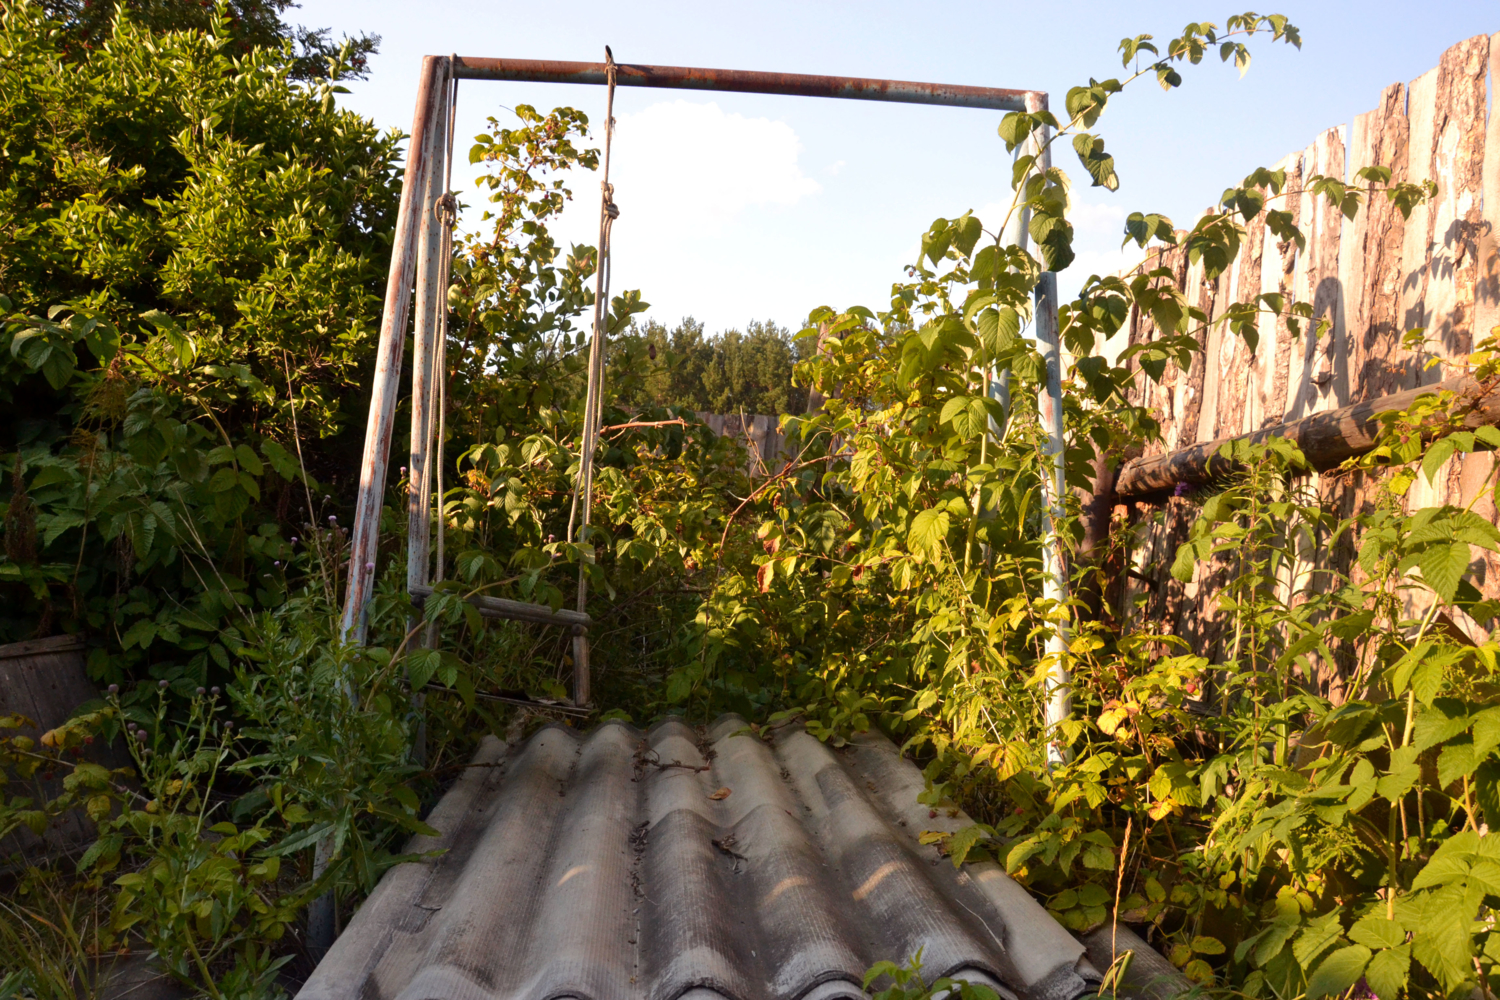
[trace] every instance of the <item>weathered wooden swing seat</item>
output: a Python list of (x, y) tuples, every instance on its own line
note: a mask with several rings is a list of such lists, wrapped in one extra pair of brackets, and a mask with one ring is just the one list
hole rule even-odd
[[(591, 617), (586, 613), (565, 609), (554, 610), (550, 606), (481, 595), (474, 595), (465, 599), (483, 616), (489, 618), (523, 621), (569, 628), (587, 629), (592, 623)], [(420, 607), (434, 591), (432, 587), (418, 585), (410, 588), (413, 603)]]
[(1221, 438), (1162, 455), (1135, 459), (1122, 466), (1114, 488), (1117, 499), (1146, 497), (1172, 488), (1179, 483), (1204, 485), (1231, 472), (1234, 464), (1217, 453), (1227, 443), (1238, 439), (1260, 444), (1274, 437), (1286, 438), (1297, 444), (1314, 468), (1322, 471), (1374, 448), (1380, 431), (1379, 413), (1406, 409), (1422, 395), (1448, 390), (1458, 395), (1461, 406), (1467, 408), (1463, 424), (1468, 428), (1500, 424), (1500, 387), (1481, 383), (1467, 375), (1388, 395), (1234, 437)]

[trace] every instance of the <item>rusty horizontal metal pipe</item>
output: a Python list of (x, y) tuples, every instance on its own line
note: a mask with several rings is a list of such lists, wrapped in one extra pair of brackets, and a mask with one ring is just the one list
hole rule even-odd
[(1286, 438), (1297, 444), (1311, 465), (1320, 471), (1331, 468), (1374, 447), (1380, 430), (1379, 413), (1408, 408), (1420, 395), (1444, 391), (1456, 393), (1466, 428), (1500, 424), (1500, 390), (1466, 375), (1264, 428), (1252, 433), (1205, 442), (1162, 455), (1134, 459), (1122, 466), (1114, 489), (1119, 500), (1144, 497), (1173, 488), (1177, 484), (1203, 485), (1232, 471), (1232, 463), (1217, 454), (1221, 446), (1237, 439), (1261, 444), (1273, 437)]
[[(1025, 111), (1027, 95), (1033, 91), (880, 79), (652, 65), (616, 64), (618, 86), (772, 94), (975, 108), (1008, 111)], [(573, 61), (458, 57), (453, 69), (457, 78), (604, 85), (607, 81), (605, 64)]]

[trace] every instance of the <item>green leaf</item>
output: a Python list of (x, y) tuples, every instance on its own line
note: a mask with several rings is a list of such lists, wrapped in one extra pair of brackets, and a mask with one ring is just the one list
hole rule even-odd
[(1099, 906), (1111, 899), (1110, 891), (1097, 883), (1086, 883), (1077, 890), (1078, 905), (1089, 907)]
[(1342, 930), (1339, 920), (1340, 914), (1335, 910), (1320, 916), (1307, 919), (1293, 947), (1293, 953), (1299, 963), (1307, 967), (1338, 940)]
[(982, 226), (979, 219), (973, 216), (971, 212), (966, 212), (963, 216), (952, 221), (953, 234), (953, 244), (964, 257), (969, 257), (983, 232)]
[(1203, 935), (1199, 935), (1192, 938), (1191, 947), (1194, 953), (1215, 955), (1224, 954), (1226, 946), (1217, 938)]
[(1361, 945), (1351, 945), (1336, 950), (1321, 962), (1309, 978), (1306, 996), (1309, 1000), (1328, 995), (1339, 995), (1355, 984), (1363, 973), (1371, 958), (1371, 950)]
[(1397, 1000), (1406, 984), (1409, 975), (1411, 946), (1407, 944), (1402, 944), (1388, 950), (1377, 952), (1370, 961), (1364, 973), (1367, 983), (1381, 1000)]
[(948, 843), (948, 847), (954, 868), (960, 867), (976, 845), (987, 835), (984, 827), (978, 824), (972, 824), (953, 834)]
[(62, 389), (70, 380), (75, 370), (76, 357), (71, 349), (55, 349), (47, 357), (42, 366), (42, 371), (49, 384), (55, 389)]
[(246, 444), (239, 444), (234, 449), (236, 457), (242, 470), (253, 476), (259, 476), (263, 474), (264, 468), (259, 456)]
[(1423, 579), (1444, 602), (1451, 602), (1463, 577), (1467, 573), (1471, 558), (1470, 546), (1465, 542), (1455, 542), (1448, 544), (1431, 544), (1422, 551), (1418, 560)]
[(1354, 924), (1348, 935), (1351, 940), (1374, 950), (1397, 947), (1405, 942), (1405, 931), (1398, 922), (1386, 918), (1383, 910), (1368, 913)]
[(1469, 730), (1470, 720), (1464, 703), (1453, 699), (1444, 698), (1435, 700), (1431, 708), (1422, 711), (1415, 719), (1412, 743), (1422, 752)]
[(1421, 467), (1429, 482), (1433, 483), (1440, 468), (1452, 455), (1456, 449), (1452, 438), (1444, 438), (1433, 443), (1428, 449), (1422, 460)]
[(208, 487), (211, 492), (220, 493), (233, 489), (239, 482), (239, 477), (235, 470), (229, 466), (218, 470), (209, 481)]
[(958, 396), (950, 399), (944, 406), (940, 416), (940, 423), (950, 424), (960, 439), (967, 440), (986, 432), (992, 414), (998, 420), (1001, 414), (992, 413), (992, 409), (998, 409), (998, 403), (985, 397), (971, 396)]
[(1105, 144), (1103, 139), (1086, 133), (1080, 133), (1073, 139), (1073, 146), (1082, 165), (1093, 181), (1093, 186), (1115, 191), (1120, 187), (1113, 156), (1105, 153)]
[(299, 470), (298, 463), (288, 451), (275, 441), (268, 438), (261, 443), (261, 452), (270, 463), (279, 476), (289, 481), (295, 481)]
[(1445, 787), (1472, 774), (1479, 764), (1472, 741), (1464, 740), (1451, 743), (1443, 748), (1438, 759), (1438, 777), (1439, 785)]
[(419, 650), (408, 655), (406, 665), (406, 671), (409, 683), (413, 690), (425, 687), (429, 682), (442, 663), (441, 651), (436, 650)]
[(908, 533), (907, 541), (909, 549), (915, 553), (934, 555), (937, 549), (945, 540), (950, 528), (950, 517), (944, 508), (929, 508), (918, 513), (914, 518)]

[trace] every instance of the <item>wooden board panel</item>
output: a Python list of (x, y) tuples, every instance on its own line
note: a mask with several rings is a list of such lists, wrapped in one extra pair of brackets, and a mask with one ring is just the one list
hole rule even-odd
[[(1427, 304), (1433, 210), (1433, 205), (1425, 203), (1414, 206), (1404, 225), (1398, 295), (1397, 336), (1417, 328), (1431, 328), (1431, 312)], [(1409, 130), (1405, 179), (1413, 183), (1422, 183), (1431, 179), (1440, 68), (1436, 67), (1409, 83), (1407, 115)], [(1411, 388), (1433, 378), (1433, 371), (1422, 372), (1420, 358), (1397, 347), (1390, 357), (1391, 364), (1400, 370), (1398, 388)]]
[[(1221, 337), (1215, 358), (1217, 383), (1214, 387), (1218, 397), (1216, 420), (1208, 439), (1234, 435), (1244, 431), (1247, 417), (1252, 354), (1240, 336), (1226, 332)], [(1263, 215), (1248, 222), (1233, 281), (1233, 301), (1248, 302), (1261, 292), (1261, 264), (1267, 235)]]
[(1490, 108), (1482, 159), (1481, 197), (1482, 223), (1477, 248), (1475, 317), (1473, 335), (1476, 341), (1485, 338), (1500, 322), (1500, 115), (1494, 112), (1496, 92), (1500, 87), (1500, 33), (1490, 36), (1488, 57), (1490, 86), (1489, 103)]
[[(1438, 188), (1432, 200), (1414, 210), (1407, 227), (1403, 305), (1406, 324), (1425, 327), (1429, 351), (1439, 357), (1461, 362), (1471, 348), (1482, 191), (1484, 137), (1485, 77), (1488, 66), (1488, 37), (1478, 36), (1447, 49), (1438, 67), (1411, 84), (1409, 172), (1415, 180), (1432, 180)], [(1421, 476), (1406, 499), (1409, 510), (1461, 501), (1465, 480), (1463, 456), (1454, 456), (1439, 469), (1432, 482)], [(1424, 385), (1459, 370), (1456, 365), (1440, 364), (1423, 368), (1417, 376)]]
[[(1432, 201), (1417, 207), (1408, 223), (1404, 245), (1403, 322), (1408, 329), (1425, 326), (1433, 354), (1453, 359), (1468, 354), (1472, 341), (1474, 292), (1481, 211), (1488, 37), (1478, 35), (1445, 51), (1438, 67), (1411, 84), (1409, 166), (1410, 180), (1435, 182), (1438, 190)], [(1438, 381), (1452, 373), (1445, 364), (1423, 369), (1419, 376), (1423, 384)]]
[[(1211, 439), (1218, 420), (1219, 386), (1221, 375), (1218, 362), (1224, 339), (1233, 334), (1226, 334), (1221, 323), (1213, 322), (1203, 342), (1203, 358), (1204, 378), (1199, 385), (1201, 399), (1196, 424), (1192, 426), (1194, 441)], [(1219, 320), (1230, 303), (1235, 273), (1232, 269), (1209, 284), (1205, 284), (1205, 311), (1213, 321)]]
[[(1269, 349), (1259, 390), (1255, 398), (1256, 410), (1249, 430), (1280, 422), (1288, 404), (1293, 355), (1302, 353), (1301, 338), (1293, 334), (1285, 317), (1277, 317), (1269, 312), (1262, 317), (1262, 349)], [(1280, 294), (1285, 302), (1290, 302), (1299, 252), (1295, 241), (1277, 241), (1273, 244), (1269, 239), (1262, 267), (1262, 291)], [(1293, 225), (1300, 225), (1302, 197), (1291, 193), (1301, 191), (1304, 173), (1302, 153), (1294, 153), (1283, 159), (1277, 167), (1286, 171), (1286, 196), (1281, 201), (1283, 210), (1291, 213)]]
[[(1349, 345), (1350, 404), (1402, 389), (1401, 368), (1391, 363), (1401, 346), (1400, 308), (1401, 256), (1405, 225), (1401, 213), (1380, 194), (1368, 198), (1361, 210), (1361, 238), (1350, 250), (1360, 258), (1359, 282), (1345, 289), (1355, 300), (1350, 312)], [(1355, 158), (1351, 163), (1351, 175), (1363, 166), (1377, 165), (1391, 167), (1393, 183), (1406, 180), (1408, 134), (1405, 85), (1394, 84), (1384, 90), (1376, 110), (1360, 117), (1361, 143), (1354, 148)]]
[[(1299, 223), (1307, 240), (1306, 249), (1299, 253), (1292, 289), (1295, 299), (1313, 303), (1313, 320), (1304, 326), (1300, 338), (1301, 350), (1291, 352), (1290, 398), (1282, 419), (1295, 420), (1312, 413), (1338, 408), (1334, 384), (1335, 357), (1345, 344), (1344, 299), (1339, 280), (1340, 255), (1343, 214), (1325, 198), (1305, 191), (1300, 199)], [(1304, 188), (1313, 175), (1344, 178), (1344, 130), (1342, 126), (1324, 132), (1303, 154), (1305, 167)], [(1329, 329), (1321, 338), (1316, 335), (1320, 323), (1327, 321)]]
[[(79, 706), (99, 696), (85, 674), (85, 642), (81, 636), (66, 635), (0, 646), (0, 714), (21, 714), (36, 725), (17, 731), (34, 739), (67, 721)], [(88, 842), (94, 835), (95, 825), (78, 809), (57, 817), (40, 840), (25, 829), (0, 840), (0, 856), (16, 851), (32, 854), (63, 850)], [(59, 774), (50, 782), (39, 776), (31, 779), (32, 790), (24, 793), (40, 800), (54, 798), (61, 793), (64, 774)], [(122, 762), (103, 758), (91, 748), (90, 757), (117, 767)]]
[[(1195, 354), (1187, 373), (1177, 370), (1173, 398), (1173, 419), (1167, 440), (1168, 450), (1194, 442), (1206, 374), (1206, 358), (1201, 348), (1208, 332), (1197, 323), (1190, 323), (1190, 329), (1197, 337), (1201, 349)], [(1191, 306), (1202, 308), (1206, 292), (1204, 276), (1204, 268), (1201, 261), (1197, 264), (1189, 264), (1183, 288), (1186, 300)]]

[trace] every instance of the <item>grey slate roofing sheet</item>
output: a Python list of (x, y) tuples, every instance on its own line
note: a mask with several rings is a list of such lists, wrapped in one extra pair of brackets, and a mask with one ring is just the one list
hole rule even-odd
[(957, 830), (967, 819), (931, 816), (915, 799), (924, 785), (919, 771), (877, 734), (835, 750), (791, 725), (766, 741), (746, 733), (743, 720), (725, 716), (702, 733), (671, 719), (645, 733), (620, 723), (604, 723), (587, 736), (550, 726), (513, 749), (491, 737), (427, 820), (442, 836), (417, 839), (410, 850), (445, 852), (389, 871), (298, 995), (298, 1000), (814, 1000), (859, 996), (863, 971), (880, 959), (904, 962), (920, 950), (925, 978), (956, 974), (995, 987), (1006, 1000), (1071, 1000), (1090, 991), (1100, 978), (1075, 940), (1026, 891), (990, 862), (956, 868), (917, 838), (924, 829)]

